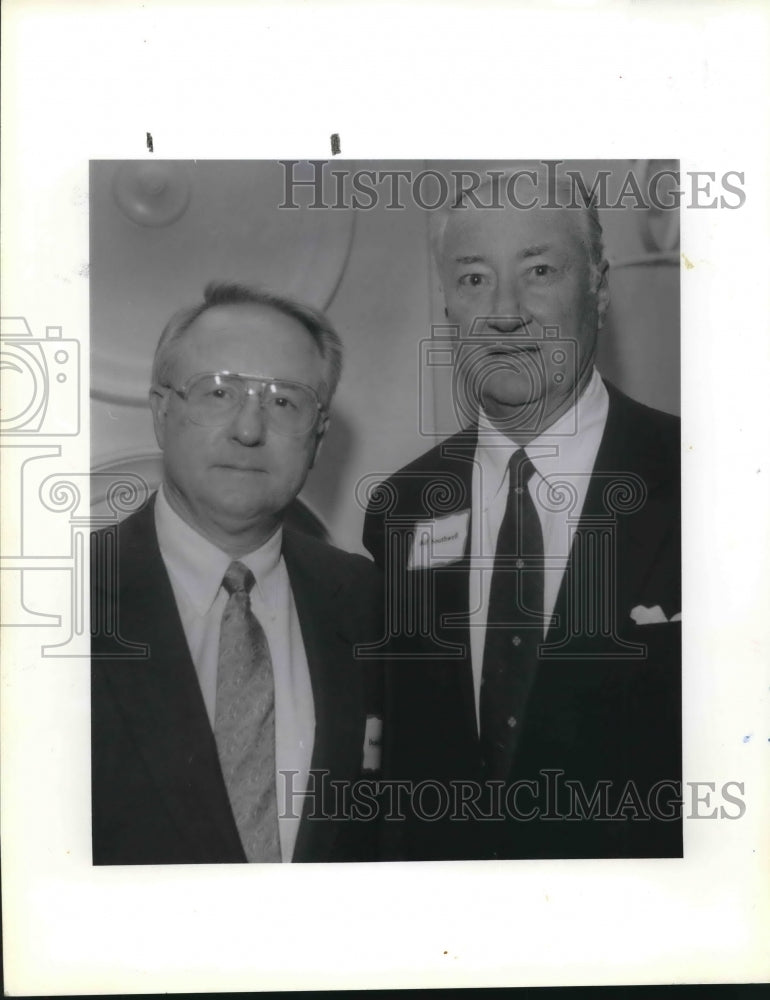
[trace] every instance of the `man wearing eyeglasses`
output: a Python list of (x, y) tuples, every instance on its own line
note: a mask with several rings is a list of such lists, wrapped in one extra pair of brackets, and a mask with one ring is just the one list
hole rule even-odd
[(240, 285), (208, 285), (203, 303), (177, 313), (165, 327), (156, 351), (150, 396), (156, 436), (163, 454), (163, 484), (149, 504), (115, 528), (96, 535), (92, 587), (94, 624), (92, 684), (93, 849), (94, 864), (326, 861), (367, 859), (372, 849), (372, 823), (355, 822), (332, 794), (331, 781), (351, 786), (376, 765), (377, 725), (373, 672), (355, 658), (355, 646), (378, 638), (379, 576), (370, 562), (283, 527), (285, 512), (304, 484), (329, 422), (328, 409), (341, 371), (340, 339), (322, 315), (297, 303)]

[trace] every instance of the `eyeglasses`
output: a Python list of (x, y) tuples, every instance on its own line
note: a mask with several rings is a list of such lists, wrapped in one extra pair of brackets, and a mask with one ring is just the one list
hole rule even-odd
[(179, 388), (164, 384), (186, 402), (190, 421), (202, 426), (222, 426), (228, 424), (240, 410), (248, 397), (258, 397), (262, 411), (275, 431), (287, 435), (301, 435), (311, 429), (323, 407), (317, 392), (310, 386), (303, 383), (240, 373), (221, 372), (195, 374)]

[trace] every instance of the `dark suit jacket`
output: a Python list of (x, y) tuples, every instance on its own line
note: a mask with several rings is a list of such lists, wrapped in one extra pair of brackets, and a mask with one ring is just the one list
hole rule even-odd
[[(245, 860), (220, 769), (215, 741), (155, 533), (153, 501), (118, 525), (92, 535), (92, 749), (93, 864), (147, 864), (241, 862)], [(353, 646), (380, 634), (381, 586), (377, 570), (364, 558), (347, 554), (312, 538), (284, 530), (283, 552), (301, 626), (311, 678), (316, 724), (311, 770), (328, 772), (327, 778), (353, 782), (360, 778), (367, 713), (378, 714), (376, 672), (354, 658)], [(373, 853), (373, 825), (336, 818), (308, 819), (310, 800), (305, 800), (293, 861), (365, 860)], [(316, 798), (317, 811), (328, 807)], [(294, 809), (299, 812), (304, 802), (299, 798)]]
[[(507, 787), (520, 790), (499, 809), (456, 810), (457, 791), (448, 800), (455, 813), (428, 821), (412, 814), (402, 826), (400, 855), (410, 858), (681, 856), (681, 820), (675, 807), (681, 783), (680, 628), (678, 621), (638, 626), (629, 615), (633, 608), (661, 606), (667, 619), (680, 612), (680, 451), (679, 420), (633, 401), (608, 384), (610, 398), (607, 422), (555, 610), (556, 616), (531, 672), (528, 706), (517, 727)], [(473, 694), (468, 623), (468, 555), (443, 569), (407, 570), (406, 561), (415, 524), (471, 508), (472, 469), (477, 437), (474, 427), (447, 440), (392, 476), (372, 498), (365, 522), (364, 543), (385, 572), (394, 659), (386, 671), (384, 777), (436, 783), (452, 793), (451, 781), (483, 782)], [(590, 805), (580, 809), (579, 792), (589, 801), (598, 787), (600, 794), (592, 819)], [(441, 812), (437, 797), (423, 810)], [(422, 614), (430, 635), (415, 625)], [(483, 814), (504, 818), (478, 819)]]

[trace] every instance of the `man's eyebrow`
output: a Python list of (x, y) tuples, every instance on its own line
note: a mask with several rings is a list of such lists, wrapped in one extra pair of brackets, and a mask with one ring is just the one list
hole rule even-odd
[[(534, 245), (523, 249), (518, 256), (522, 259), (526, 259), (542, 255), (551, 251), (552, 247), (548, 244)], [(455, 258), (455, 263), (466, 265), (481, 263), (486, 263), (486, 258), (482, 255), (476, 254), (459, 256)]]
[(551, 247), (546, 244), (541, 245), (536, 245), (526, 248), (521, 252), (520, 257), (523, 259), (542, 255), (550, 251)]

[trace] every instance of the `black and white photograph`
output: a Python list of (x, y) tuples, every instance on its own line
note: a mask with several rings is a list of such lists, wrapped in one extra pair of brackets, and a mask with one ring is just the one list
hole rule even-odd
[(103, 528), (91, 541), (93, 856), (96, 864), (681, 856), (681, 541), (679, 393), (679, 166), (669, 161), (491, 163), (302, 161), (181, 163), (158, 160), (91, 163), (92, 452)]
[(278, 3), (8, 0), (3, 11), (1, 458), (3, 987), (12, 996), (469, 988), (759, 983), (767, 979), (768, 520), (767, 179), (768, 13), (761, 5), (558, 3), (552, 5)]

